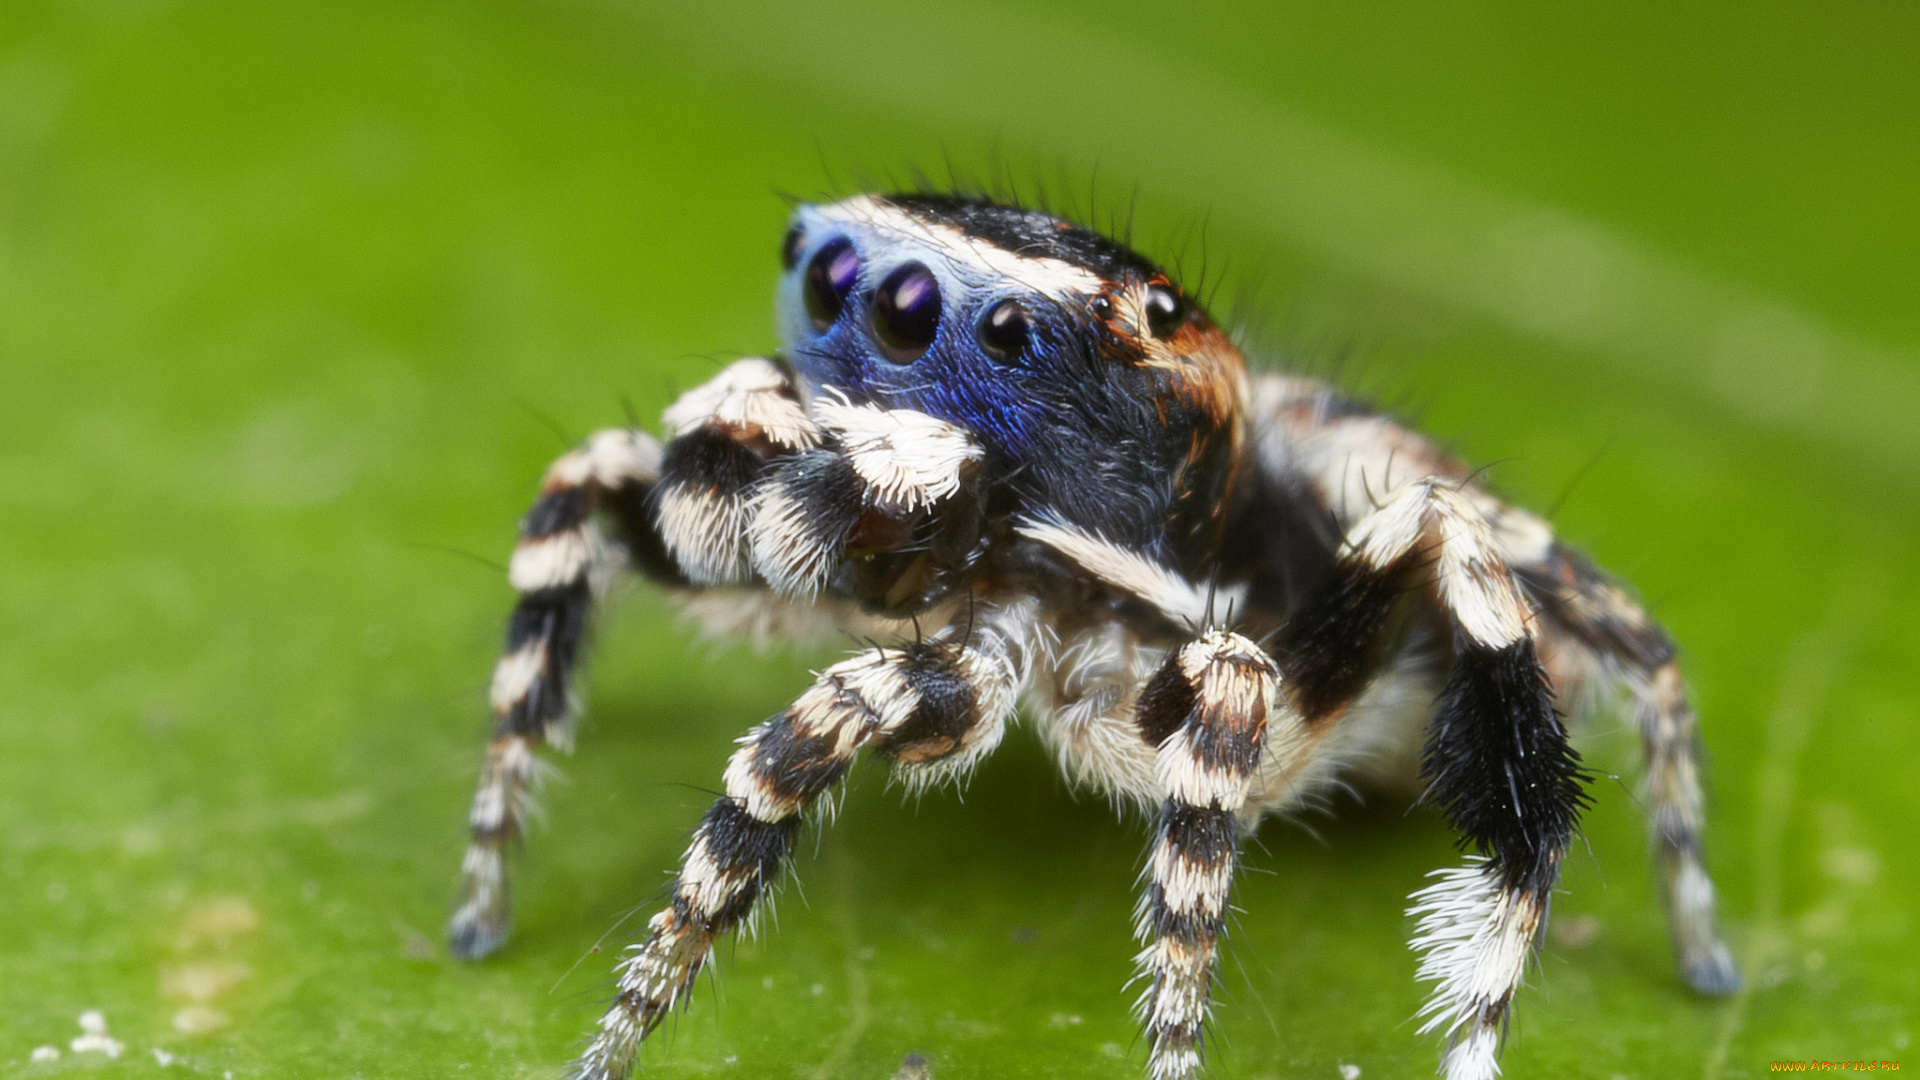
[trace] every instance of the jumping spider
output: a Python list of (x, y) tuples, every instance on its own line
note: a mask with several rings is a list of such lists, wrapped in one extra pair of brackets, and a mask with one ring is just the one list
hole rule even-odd
[(626, 1077), (641, 1042), (684, 997), (719, 937), (740, 926), (787, 864), (805, 811), (838, 783), (862, 748), (883, 757), (909, 786), (962, 776), (997, 746), (1021, 699), (1071, 778), (1156, 817), (1137, 923), (1148, 1068), (1154, 1080), (1195, 1077), (1240, 839), (1267, 813), (1287, 810), (1353, 774), (1417, 768), (1468, 855), (1412, 896), (1419, 978), (1434, 983), (1420, 1030), (1441, 1034), (1448, 1080), (1493, 1078), (1508, 1005), (1523, 975), (1583, 804), (1586, 776), (1557, 711), (1621, 687), (1637, 706), (1653, 840), (1680, 969), (1698, 991), (1728, 993), (1739, 977), (1716, 931), (1714, 890), (1703, 866), (1695, 725), (1669, 639), (1623, 589), (1532, 514), (1499, 501), (1427, 437), (1313, 380), (1249, 370), (1232, 342), (1162, 269), (1110, 239), (1037, 211), (971, 198), (918, 194), (799, 206), (783, 245), (777, 321), (784, 354), (735, 362), (665, 411), (666, 445), (637, 430), (605, 430), (550, 467), (510, 563), (519, 598), (490, 690), (497, 726), (474, 803), (451, 949), (469, 959), (494, 951), (508, 934), (507, 848), (523, 832), (536, 747), (569, 742), (572, 673), (599, 586), (624, 562), (687, 599), (695, 616), (720, 629), (795, 634), (837, 624), (883, 642), (826, 669), (789, 707), (749, 730), (724, 770), (725, 793), (698, 824), (666, 906), (618, 966), (618, 993), (573, 1072), (583, 1080)]

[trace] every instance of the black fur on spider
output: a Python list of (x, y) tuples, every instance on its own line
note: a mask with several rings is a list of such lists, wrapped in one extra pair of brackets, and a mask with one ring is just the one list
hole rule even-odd
[(599, 586), (624, 563), (683, 596), (693, 615), (726, 632), (800, 634), (838, 625), (880, 642), (827, 669), (789, 707), (751, 730), (723, 772), (725, 792), (696, 828), (671, 896), (618, 970), (618, 993), (574, 1071), (583, 1080), (626, 1077), (639, 1044), (685, 996), (719, 937), (740, 926), (786, 865), (803, 815), (869, 750), (915, 786), (960, 777), (995, 747), (1022, 697), (1071, 778), (1146, 808), (1156, 821), (1136, 929), (1145, 991), (1138, 1002), (1153, 1080), (1196, 1075), (1240, 839), (1266, 814), (1299, 805), (1351, 773), (1418, 773), (1469, 854), (1412, 897), (1420, 978), (1434, 983), (1421, 1031), (1441, 1034), (1448, 1080), (1493, 1078), (1502, 1031), (1584, 802), (1585, 774), (1556, 708), (1621, 686), (1637, 706), (1652, 834), (1680, 967), (1696, 989), (1724, 994), (1739, 978), (1715, 927), (1715, 893), (1703, 866), (1695, 723), (1667, 636), (1623, 590), (1534, 515), (1499, 501), (1426, 436), (1304, 377), (1249, 371), (1233, 343), (1163, 270), (1107, 238), (1037, 211), (953, 196), (911, 195), (799, 206), (786, 239), (777, 310), (783, 353), (734, 363), (665, 412), (666, 444), (636, 430), (606, 430), (550, 467), (509, 567), (519, 599), (490, 691), (498, 723), (471, 814), (464, 893), (449, 930), (455, 955), (478, 958), (503, 942), (508, 926), (507, 847), (523, 830), (538, 745), (569, 742), (570, 679)]

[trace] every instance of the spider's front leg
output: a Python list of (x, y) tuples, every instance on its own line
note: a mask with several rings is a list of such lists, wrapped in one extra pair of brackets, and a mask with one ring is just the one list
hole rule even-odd
[[(573, 711), (571, 683), (597, 596), (623, 561), (664, 584), (679, 586), (728, 583), (746, 578), (748, 488), (772, 459), (812, 446), (816, 432), (781, 368), (758, 358), (735, 362), (714, 379), (684, 395), (664, 416), (675, 437), (665, 448), (645, 433), (627, 430), (601, 431), (548, 468), (538, 497), (524, 518), (508, 577), (521, 597), (511, 617), (488, 697), (497, 722), (469, 815), (470, 840), (462, 865), (462, 893), (448, 929), (451, 951), (462, 959), (485, 956), (505, 942), (511, 918), (506, 853), (524, 832), (539, 745), (570, 745)], [(595, 516), (611, 523), (617, 543), (608, 543)]]
[(1278, 647), (1289, 695), (1309, 726), (1334, 721), (1371, 678), (1387, 642), (1393, 612), (1407, 589), (1420, 586), (1452, 627), (1455, 659), (1430, 727), (1422, 763), (1429, 795), (1476, 853), (1465, 866), (1438, 873), (1436, 883), (1414, 894), (1415, 949), (1423, 954), (1418, 976), (1437, 984), (1423, 1011), (1423, 1032), (1440, 1030), (1448, 1041), (1441, 1068), (1448, 1080), (1488, 1080), (1498, 1074), (1497, 1057), (1507, 1012), (1539, 933), (1584, 797), (1585, 775), (1554, 707), (1551, 687), (1537, 652), (1533, 619), (1484, 517), (1453, 482), (1431, 478), (1402, 486), (1349, 531), (1332, 581), (1284, 626)]
[[(672, 904), (651, 919), (646, 936), (619, 969), (618, 994), (574, 1072), (580, 1080), (615, 1080), (627, 1076), (639, 1045), (685, 994), (719, 937), (743, 924), (786, 863), (804, 811), (836, 786), (863, 747), (889, 758), (910, 785), (928, 784), (964, 771), (995, 746), (1029, 672), (1028, 644), (1039, 603), (1029, 597), (973, 595), (932, 638), (893, 648), (872, 648), (828, 669), (790, 707), (747, 733), (724, 772), (725, 791), (697, 828), (674, 886)], [(981, 450), (963, 430), (922, 413), (816, 400), (821, 444), (775, 462), (757, 482), (745, 510), (751, 540), (744, 546), (755, 572), (781, 593), (809, 598), (830, 585), (873, 610), (925, 611), (933, 600), (947, 596), (978, 550), (981, 507), (977, 480)]]
[(724, 772), (725, 791), (698, 825), (673, 887), (671, 905), (651, 918), (646, 936), (619, 967), (618, 994), (572, 1074), (578, 1080), (618, 1080), (627, 1076), (639, 1044), (684, 997), (719, 937), (749, 922), (759, 898), (784, 870), (805, 811), (839, 784), (861, 749), (873, 749), (916, 783), (969, 766), (997, 743), (1027, 674), (1026, 651), (1035, 604), (1021, 599), (1007, 605), (984, 604), (926, 641), (905, 647), (869, 649), (827, 669), (792, 705), (744, 735)]

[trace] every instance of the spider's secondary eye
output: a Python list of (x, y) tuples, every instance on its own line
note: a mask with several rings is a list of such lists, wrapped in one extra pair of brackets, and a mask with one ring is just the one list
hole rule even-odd
[(939, 285), (932, 272), (920, 263), (908, 263), (893, 271), (883, 282), (874, 297), (872, 319), (876, 334), (895, 362), (908, 363), (922, 355), (935, 339), (941, 312), (941, 299)]
[(815, 255), (808, 267), (803, 290), (806, 308), (816, 330), (823, 332), (831, 326), (845, 306), (845, 301), (856, 281), (859, 269), (859, 257), (848, 240), (836, 239), (823, 246)]
[(1149, 288), (1144, 305), (1149, 329), (1154, 337), (1163, 339), (1172, 336), (1186, 319), (1187, 307), (1184, 298), (1170, 288), (1156, 285)]
[(1029, 313), (1018, 300), (1004, 299), (991, 306), (982, 318), (978, 330), (978, 337), (984, 349), (996, 359), (1010, 360), (1025, 349), (1030, 335), (1031, 325)]
[(782, 242), (780, 251), (782, 267), (786, 270), (792, 270), (796, 265), (803, 235), (798, 225), (789, 228)]

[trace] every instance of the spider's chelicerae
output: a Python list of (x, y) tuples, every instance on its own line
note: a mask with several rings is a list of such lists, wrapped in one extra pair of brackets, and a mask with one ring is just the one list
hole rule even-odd
[(1448, 1080), (1493, 1078), (1508, 1009), (1528, 963), (1583, 802), (1586, 778), (1559, 713), (1624, 687), (1642, 737), (1651, 832), (1680, 969), (1697, 990), (1724, 994), (1739, 978), (1715, 927), (1715, 893), (1703, 866), (1695, 725), (1669, 639), (1624, 590), (1532, 514), (1499, 501), (1427, 437), (1313, 380), (1249, 370), (1231, 340), (1155, 265), (1105, 237), (1036, 211), (960, 197), (909, 195), (800, 206), (786, 236), (777, 308), (781, 355), (736, 362), (665, 411), (666, 444), (636, 430), (606, 430), (550, 467), (510, 564), (519, 599), (490, 691), (498, 724), (471, 812), (463, 895), (449, 930), (455, 954), (478, 958), (508, 934), (507, 849), (523, 832), (537, 747), (569, 740), (570, 680), (597, 592), (623, 562), (684, 596), (692, 613), (715, 628), (764, 634), (848, 628), (879, 642), (826, 669), (789, 707), (749, 730), (723, 771), (725, 793), (697, 825), (666, 906), (618, 966), (618, 992), (574, 1072), (591, 1080), (626, 1077), (641, 1042), (684, 997), (721, 936), (741, 926), (787, 865), (804, 816), (867, 750), (916, 787), (962, 776), (998, 745), (1021, 700), (1073, 780), (1144, 807), (1155, 819), (1137, 922), (1148, 1071), (1157, 1080), (1196, 1075), (1240, 841), (1264, 815), (1293, 808), (1349, 775), (1417, 769), (1468, 854), (1412, 896), (1419, 978), (1434, 983), (1420, 1030), (1440, 1034)]

